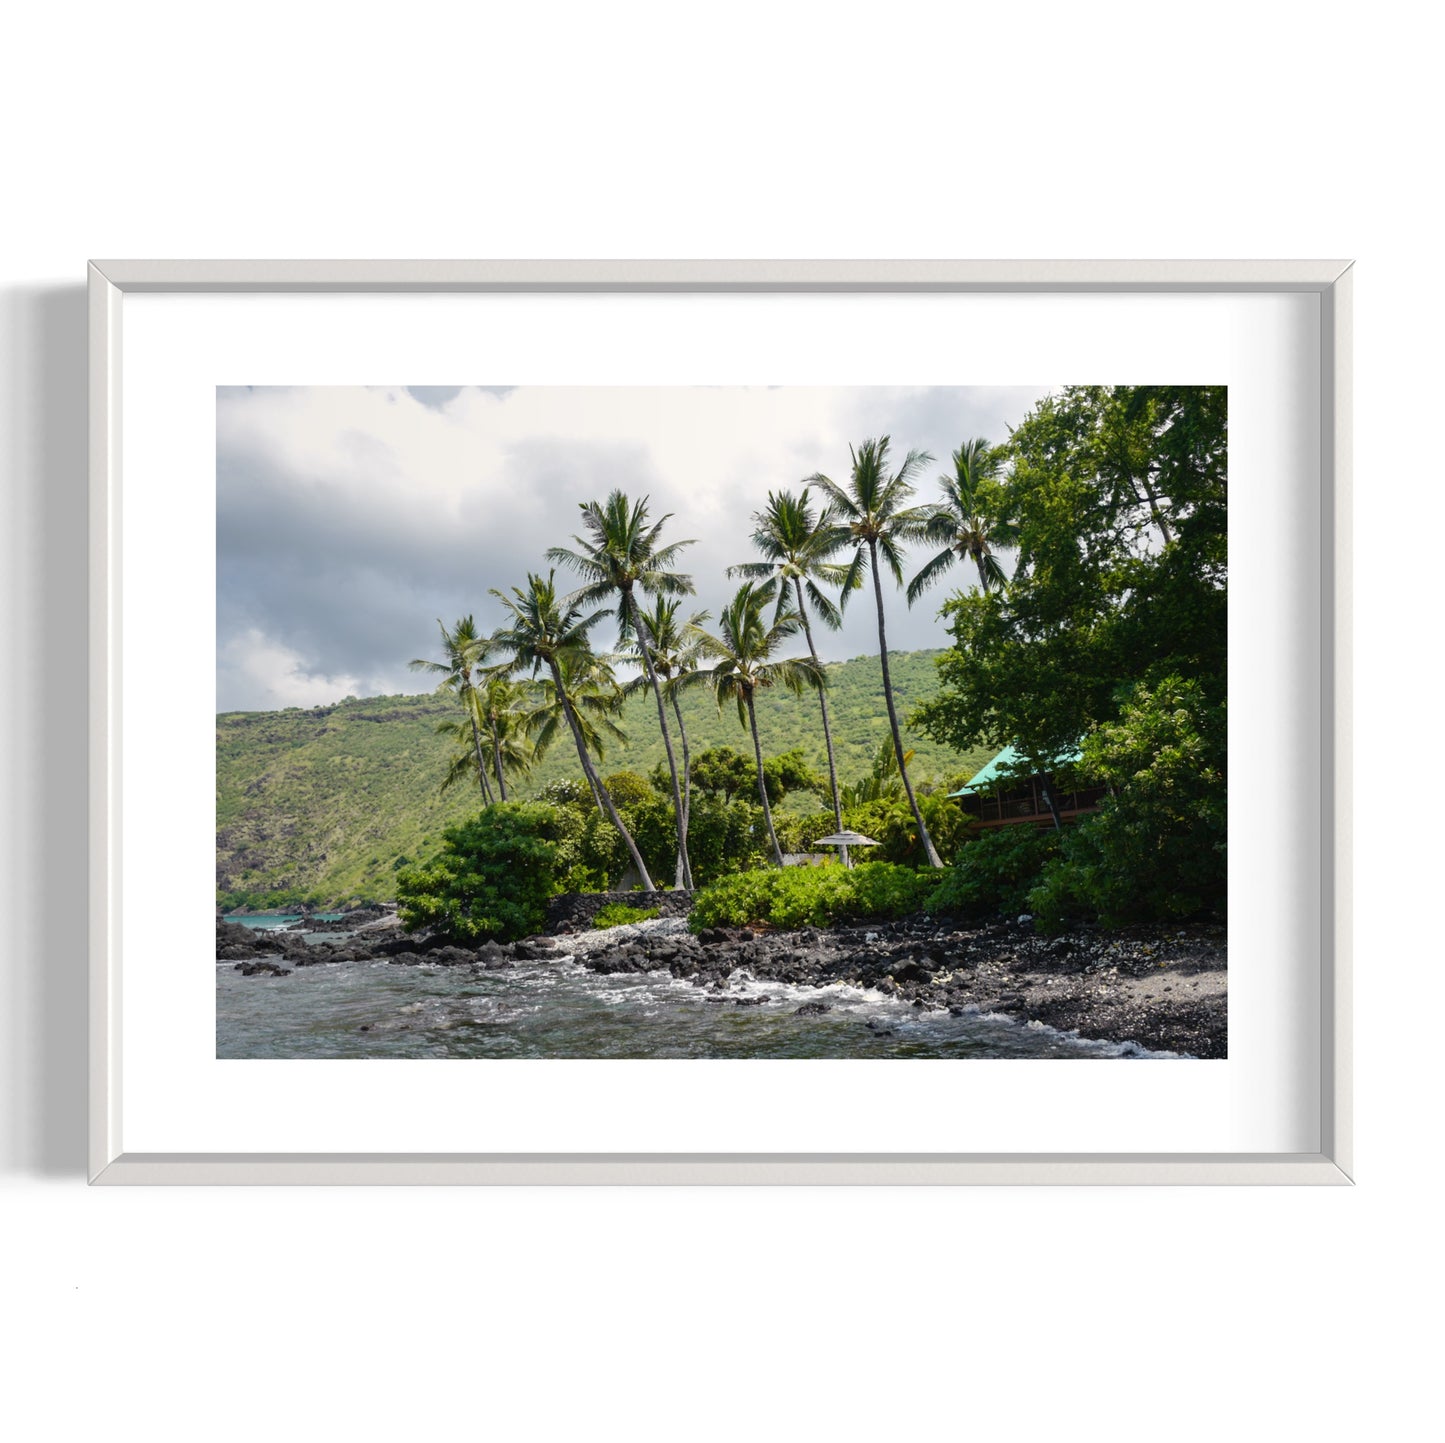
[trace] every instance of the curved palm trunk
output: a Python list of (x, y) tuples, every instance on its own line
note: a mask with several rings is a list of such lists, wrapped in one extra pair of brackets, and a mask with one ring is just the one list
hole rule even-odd
[(599, 812), (603, 812), (604, 810), (597, 786), (593, 779), (592, 775), (584, 773), (585, 777), (595, 806)]
[(626, 603), (638, 641), (646, 675), (655, 697), (660, 728), (668, 764), (677, 830), (678, 846), (678, 873), (682, 885), (691, 890), (692, 878), (687, 846), (687, 818), (683, 807), (675, 758), (660, 684), (652, 661), (650, 641), (633, 594), (630, 589), (626, 593)]
[(783, 858), (775, 830), (767, 794), (759, 736), (756, 720), (752, 690), (746, 692), (749, 721), (755, 752), (759, 793), (771, 844), (776, 862), (779, 868), (783, 867)]
[(508, 799), (498, 732), (495, 719), (491, 717), (489, 721), (495, 770), (501, 801), (505, 803)]
[(900, 775), (914, 819), (930, 865), (935, 868), (942, 868), (943, 864), (928, 832), (907, 774), (903, 745), (892, 692), (885, 624), (884, 601), (877, 560), (876, 543), (869, 541), (870, 557), (877, 606), (881, 669), (886, 704)]
[[(683, 793), (682, 797), (683, 817), (683, 825), (682, 830), (685, 836), (690, 824), (690, 796), (691, 788), (689, 743), (676, 693), (672, 692), (671, 697), (672, 706), (679, 730), (683, 759)], [(688, 862), (689, 872), (686, 881), (690, 891), (693, 884), (690, 871), (690, 856)], [(683, 886), (681, 879), (676, 885)]]
[[(840, 796), (826, 697), (826, 687), (819, 685), (818, 692), (829, 772), (832, 799), (837, 831), (842, 832), (843, 826)], [(810, 655), (815, 667), (822, 671), (814, 642), (800, 580), (796, 575), (793, 579), (800, 614)]]
[(475, 716), (468, 707), (470, 724), (473, 740), (478, 772), (478, 778), (484, 806), (491, 806), (493, 801), (487, 779), (485, 766), (483, 758), (480, 736)]
[(613, 825), (621, 837), (637, 870), (644, 889), (649, 892), (656, 890), (651, 877), (633, 838), (622, 820), (610, 795), (597, 777), (583, 739), (580, 727), (575, 716), (557, 663), (553, 660), (549, 663), (557, 695), (569, 725), (584, 773)]

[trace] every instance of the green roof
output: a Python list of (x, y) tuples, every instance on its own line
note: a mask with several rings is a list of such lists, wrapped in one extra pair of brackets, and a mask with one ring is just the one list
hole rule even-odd
[[(958, 796), (990, 789), (1002, 780), (1000, 773), (1026, 767), (1026, 759), (1011, 745), (1006, 747), (995, 756), (960, 789), (949, 795)], [(1055, 759), (1055, 764), (1078, 761), (1083, 754), (1076, 746), (1058, 755)]]

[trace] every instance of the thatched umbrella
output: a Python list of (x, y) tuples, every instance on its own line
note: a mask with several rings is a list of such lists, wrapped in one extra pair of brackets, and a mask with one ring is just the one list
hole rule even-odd
[(852, 866), (848, 849), (857, 846), (876, 846), (881, 844), (855, 831), (846, 830), (816, 839), (815, 845), (839, 846), (844, 866), (848, 868)]

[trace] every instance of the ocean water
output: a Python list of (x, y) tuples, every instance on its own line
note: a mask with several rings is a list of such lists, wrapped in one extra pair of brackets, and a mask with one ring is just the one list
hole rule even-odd
[[(755, 980), (744, 968), (734, 972), (722, 992), (699, 988), (666, 972), (605, 976), (590, 971), (571, 955), (491, 971), (371, 962), (327, 964), (296, 969), (289, 977), (243, 977), (232, 963), (217, 963), (217, 1056), (223, 1058), (968, 1058), (1104, 1058), (1156, 1056), (1135, 1045), (1098, 1042), (993, 1015), (921, 1009), (867, 989), (846, 986), (794, 987)], [(591, 934), (565, 946), (607, 945), (607, 934)], [(799, 1016), (796, 1009), (807, 1002), (828, 1004), (826, 1013)]]
[[(287, 927), (303, 919), (301, 914), (251, 914), (227, 916), (226, 921), (261, 930), (274, 930)], [(344, 914), (337, 912), (309, 914), (309, 920), (334, 920)]]

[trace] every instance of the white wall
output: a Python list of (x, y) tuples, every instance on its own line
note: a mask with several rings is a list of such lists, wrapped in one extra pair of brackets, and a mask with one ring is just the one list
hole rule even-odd
[[(31, 7), (6, 21), (0, 378), (7, 620), (0, 632), (5, 770), (0, 782), (3, 1088), (5, 1414), (23, 1438), (81, 1438), (125, 1417), (154, 1439), (479, 1434), (494, 1437), (839, 1437), (937, 1428), (989, 1438), (1158, 1432), (1175, 1438), (1408, 1436), (1423, 1398), (1439, 1273), (1432, 1145), (1440, 1015), (1435, 699), (1439, 656), (1438, 227), (1437, 81), (1418, 6), (1094, 5), (841, 7), (604, 5), (321, 7), (289, 3), (216, 9), (164, 4)], [(94, 256), (1357, 256), (1359, 680), (1358, 1188), (1326, 1191), (632, 1192), (89, 1190), (84, 1187), (83, 918), (84, 262)]]

